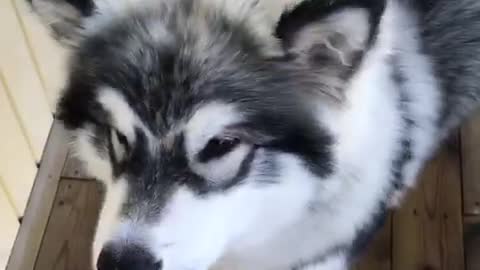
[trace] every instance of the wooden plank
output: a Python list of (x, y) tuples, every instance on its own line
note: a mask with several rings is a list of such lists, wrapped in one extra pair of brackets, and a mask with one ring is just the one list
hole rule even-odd
[(6, 270), (33, 270), (35, 261), (40, 248), (41, 243), (57, 189), (60, 176), (67, 154), (68, 149), (67, 145), (68, 137), (68, 133), (60, 122), (55, 121), (48, 139), (45, 152), (37, 175), (34, 184), (20, 228)]
[(0, 145), (0, 175), (3, 180), (3, 186), (11, 199), (17, 216), (22, 216), (28, 199), (29, 193), (32, 187), (37, 169), (35, 165), (35, 161), (32, 156), (25, 137), (19, 124), (5, 89), (0, 79), (0, 120), (2, 132), (1, 137), (3, 141)]
[(64, 168), (62, 172), (62, 178), (82, 179), (87, 180), (93, 180), (93, 177), (89, 176), (85, 171), (83, 166), (79, 160), (72, 154), (72, 151), (70, 151), (67, 157), (66, 163)]
[[(8, 197), (4, 190), (2, 189), (2, 185), (0, 185), (0, 214), (1, 218), (0, 243), (0, 269), (5, 269), (15, 238), (19, 225), (15, 212), (11, 205)], [(3, 181), (0, 179), (0, 183)]]
[(441, 270), (464, 270), (463, 238), (461, 198), (460, 165), (458, 144), (456, 138), (448, 147), (444, 147), (433, 161), (429, 163), (422, 174), (418, 188), (413, 192), (403, 207), (393, 215), (393, 270), (418, 270), (422, 269)]
[(29, 142), (29, 146), (36, 161), (40, 160), (44, 145), (45, 144), (52, 121), (52, 117), (44, 91), (36, 70), (20, 24), (11, 0), (0, 1), (0, 17), (2, 21), (2, 33), (0, 36), (0, 71), (3, 75), (6, 89), (21, 123), (21, 126)]
[(68, 180), (61, 180), (55, 202), (42, 244), (35, 268), (37, 270), (42, 270), (46, 269), (53, 270), (82, 270), (91, 269), (91, 244), (93, 240), (95, 228), (98, 217), (101, 204), (101, 193), (98, 182), (92, 181), (87, 181), (66, 179)]
[(44, 87), (48, 100), (51, 111), (55, 111), (57, 99), (66, 80), (67, 64), (67, 56), (69, 52), (66, 48), (59, 45), (51, 36), (49, 31), (39, 19), (32, 11), (26, 0), (12, 0), (15, 7), (22, 26), (35, 63), (40, 76), (39, 76)]
[(465, 245), (465, 252), (466, 270), (480, 270), (480, 216), (471, 216), (465, 218), (464, 221), (465, 235), (464, 233)]
[(463, 189), (464, 197), (463, 196), (464, 213), (470, 215), (480, 215), (480, 111), (476, 116), (466, 123), (463, 127), (461, 132), (462, 154)]
[(391, 231), (392, 227), (391, 218), (390, 216), (382, 229), (375, 237), (373, 241), (370, 246), (360, 260), (355, 266), (352, 270), (390, 270), (392, 260), (391, 255)]

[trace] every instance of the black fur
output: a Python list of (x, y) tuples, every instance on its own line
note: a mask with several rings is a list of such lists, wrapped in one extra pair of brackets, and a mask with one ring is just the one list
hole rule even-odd
[[(274, 174), (280, 164), (272, 157), (278, 152), (291, 153), (300, 158), (311, 172), (322, 179), (336, 171), (332, 150), (335, 138), (319, 123), (318, 107), (322, 105), (342, 106), (340, 92), (376, 40), (380, 22), (387, 0), (306, 0), (281, 16), (275, 32), (286, 55), (272, 57), (265, 53), (266, 41), (255, 34), (244, 18), (235, 21), (218, 11), (196, 18), (196, 0), (169, 1), (175, 7), (136, 11), (120, 18), (110, 18), (100, 31), (83, 36), (83, 18), (94, 14), (95, 8), (91, 1), (67, 0), (78, 12), (72, 12), (68, 8), (57, 10), (62, 16), (50, 26), (58, 37), (72, 41), (78, 47), (71, 62), (69, 82), (58, 107), (58, 115), (70, 129), (80, 129), (93, 125), (91, 139), (100, 155), (112, 161), (115, 178), (123, 177), (128, 183), (128, 194), (121, 213), (125, 218), (147, 224), (157, 221), (162, 209), (178, 188), (187, 187), (198, 196), (206, 196), (242, 185), (261, 149), (267, 158), (258, 187), (280, 181)], [(476, 107), (480, 98), (479, 84), (480, 26), (480, 7), (477, 0), (396, 0), (398, 4), (408, 4), (412, 15), (412, 32), (417, 25), (420, 31), (418, 39), (422, 44), (421, 51), (430, 60), (440, 85), (442, 98), (442, 111), (436, 132), (445, 132), (459, 124), (458, 120)], [(212, 102), (234, 105), (242, 113), (243, 121), (235, 127), (239, 139), (253, 148), (243, 161), (236, 176), (219, 183), (212, 183), (194, 172), (185, 148), (182, 126), (198, 108)], [(393, 58), (393, 80), (398, 89), (397, 108), (388, 108), (401, 114), (403, 127), (402, 133), (384, 169), (392, 174), (385, 178), (384, 194), (372, 197), (374, 209), (352, 224), (357, 234), (343, 243), (330, 243), (325, 252), (314, 258), (304, 258), (294, 269), (320, 262), (340, 254), (353, 259), (385, 221), (388, 197), (393, 192), (404, 188), (405, 168), (413, 160), (420, 162), (413, 150), (417, 149), (411, 134), (417, 128), (413, 117), (422, 117), (408, 108), (412, 98), (405, 90), (407, 79)], [(334, 54), (327, 44), (313, 44), (304, 55), (290, 48), (295, 44), (295, 37), (309, 26), (338, 11), (351, 7), (367, 9), (369, 17), (369, 31), (365, 48), (350, 48), (345, 63), (341, 59), (344, 51)], [(111, 88), (122, 96), (156, 140), (160, 141), (168, 134), (174, 136), (172, 145), (162, 145), (152, 150), (147, 136), (142, 129), (135, 130), (135, 141), (131, 143), (122, 140), (126, 150), (125, 156), (117, 160), (110, 140), (113, 129), (111, 122), (112, 118), (96, 100), (103, 86)], [(151, 266), (153, 261), (142, 254), (126, 258), (113, 258), (121, 269), (146, 262)], [(332, 45), (348, 44), (348, 37), (340, 35), (328, 40)], [(200, 161), (209, 161), (226, 151), (213, 151), (214, 155), (200, 155)], [(58, 0), (41, 0), (52, 5)], [(335, 210), (335, 201), (327, 206)], [(201, 19), (198, 24), (188, 19)], [(159, 1), (159, 5), (168, 5), (165, 1)], [(403, 44), (395, 44), (401, 49)]]
[(330, 259), (343, 253), (349, 249), (348, 245), (338, 245), (328, 250), (321, 254), (316, 256), (312, 259), (304, 260), (297, 263), (294, 266), (290, 267), (290, 270), (301, 270), (309, 267), (310, 266), (320, 264)]
[(349, 247), (349, 260), (352, 265), (355, 262), (366, 248), (368, 244), (372, 242), (373, 238), (378, 231), (385, 226), (387, 220), (388, 214), (388, 209), (386, 203), (382, 202), (378, 205), (376, 212), (373, 213), (371, 217), (370, 222), (361, 228), (359, 228), (355, 238)]
[[(93, 13), (95, 6), (93, 2), (93, 0), (64, 0), (68, 3), (76, 8), (82, 15), (83, 16), (89, 16)], [(31, 1), (33, 0), (28, 0)]]
[[(182, 54), (183, 47), (191, 44), (153, 42), (148, 36), (147, 22), (154, 18), (145, 16), (125, 19), (113, 25), (109, 29), (84, 41), (73, 60), (71, 75), (67, 89), (59, 105), (59, 118), (64, 120), (68, 127), (75, 129), (89, 122), (97, 123), (106, 125), (110, 121), (96, 102), (98, 85), (108, 86), (120, 91), (134, 110), (153, 133), (159, 135), (165, 134), (173, 123), (188, 117), (197, 105), (216, 100), (237, 104), (249, 113), (244, 126), (273, 139), (268, 142), (252, 142), (276, 151), (291, 152), (305, 157), (305, 161), (311, 168), (314, 173), (324, 176), (332, 172), (331, 160), (329, 148), (333, 142), (331, 138), (322, 128), (317, 126), (306, 102), (311, 97), (292, 92), (291, 88), (308, 94), (312, 88), (320, 88), (311, 80), (299, 80), (307, 75), (300, 70), (288, 69), (282, 60), (258, 60), (258, 47), (255, 40), (251, 38), (248, 30), (240, 25), (230, 25), (228, 20), (220, 17), (217, 21), (213, 21), (210, 35), (219, 39), (224, 31), (235, 31), (236, 35), (228, 40), (218, 40), (219, 44), (225, 43), (225, 47), (220, 48), (221, 54), (200, 65), (196, 64), (190, 56)], [(133, 46), (126, 46), (128, 40), (141, 41)], [(182, 31), (182, 26), (173, 25), (174, 31)], [(192, 43), (198, 37), (192, 34)], [(217, 70), (212, 75), (210, 70)]]
[(413, 129), (415, 128), (415, 122), (412, 118), (410, 111), (411, 98), (405, 88), (405, 84), (407, 79), (398, 63), (398, 59), (394, 57), (391, 59), (392, 73), (393, 80), (396, 85), (398, 92), (398, 109), (402, 115), (403, 123), (403, 127), (402, 136), (400, 144), (401, 148), (393, 162), (392, 168), (393, 186), (393, 190), (402, 190), (404, 187), (404, 172), (405, 166), (413, 159), (413, 148), (414, 146), (411, 138)]

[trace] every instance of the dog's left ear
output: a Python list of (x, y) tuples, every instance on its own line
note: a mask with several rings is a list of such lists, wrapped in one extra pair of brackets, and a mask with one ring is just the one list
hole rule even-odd
[(361, 61), (373, 38), (384, 8), (384, 0), (359, 0), (355, 1), (345, 0), (332, 1), (316, 0), (306, 0), (291, 9), (284, 12), (277, 25), (276, 36), (280, 39), (285, 52), (288, 56), (289, 61), (294, 61), (302, 67), (316, 73), (325, 85), (324, 91), (333, 96), (341, 96), (341, 92), (349, 77)]
[(95, 5), (94, 0), (25, 0), (29, 2), (33, 10), (50, 29), (56, 39), (63, 44), (75, 47), (83, 37), (82, 30), (83, 32), (83, 23), (84, 19), (92, 15), (95, 10)]
[[(340, 4), (349, 1), (338, 1), (306, 0), (301, 3), (292, 9), (283, 13), (277, 26), (276, 33), (287, 53), (293, 56), (305, 58), (313, 63), (317, 60), (335, 60), (346, 66), (352, 65), (357, 54), (362, 52), (366, 49), (371, 33), (372, 27), (369, 6)], [(332, 1), (335, 4), (327, 4)]]

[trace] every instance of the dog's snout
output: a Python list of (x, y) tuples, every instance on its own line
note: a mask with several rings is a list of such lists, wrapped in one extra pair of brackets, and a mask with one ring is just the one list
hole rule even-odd
[(137, 247), (130, 247), (123, 249), (117, 249), (112, 246), (105, 246), (102, 250), (98, 258), (97, 263), (97, 270), (161, 270), (163, 264), (161, 260), (156, 260), (147, 250)]

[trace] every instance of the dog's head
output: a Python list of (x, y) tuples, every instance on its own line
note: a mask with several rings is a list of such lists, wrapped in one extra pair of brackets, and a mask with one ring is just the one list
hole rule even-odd
[(283, 228), (293, 223), (309, 211), (309, 203), (322, 196), (317, 186), (334, 171), (334, 135), (322, 119), (327, 118), (342, 106), (343, 91), (373, 36), (369, 1), (357, 1), (359, 5), (325, 3), (331, 1), (309, 1), (284, 14), (277, 22), (271, 22), (261, 10), (262, 2), (246, 0), (33, 0), (32, 7), (51, 27), (57, 39), (72, 47), (70, 75), (56, 114), (74, 134), (76, 151), (90, 172), (106, 185), (106, 197), (96, 233), (94, 247), (94, 260), (99, 270), (128, 269), (169, 269), (208, 269), (221, 257), (241, 246), (252, 246), (276, 235)]

